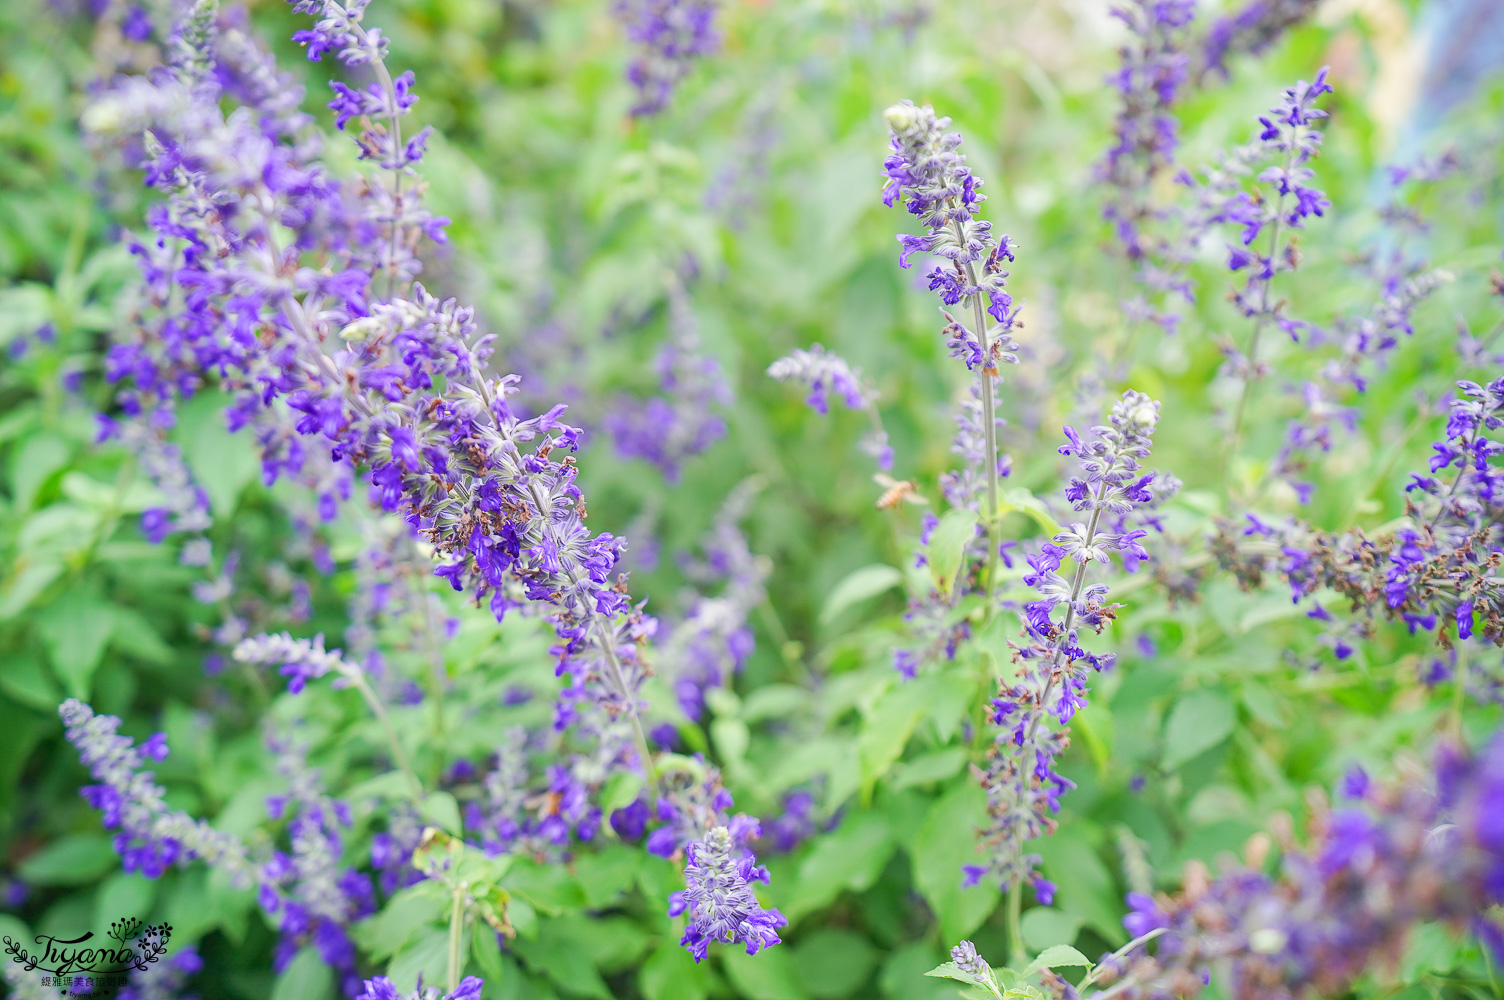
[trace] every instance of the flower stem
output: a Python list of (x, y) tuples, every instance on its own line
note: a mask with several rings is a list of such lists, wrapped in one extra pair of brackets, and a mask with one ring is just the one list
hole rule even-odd
[(452, 993), (457, 989), (462, 971), (462, 943), (464, 923), (464, 899), (467, 886), (462, 882), (452, 888), (452, 902), (450, 918), (447, 981), (447, 992)]
[(1020, 882), (1016, 880), (1009, 887), (1007, 901), (1007, 918), (1006, 929), (1009, 952), (1009, 963), (1015, 967), (1020, 968), (1026, 966), (1026, 956), (1021, 929), (1022, 886)]

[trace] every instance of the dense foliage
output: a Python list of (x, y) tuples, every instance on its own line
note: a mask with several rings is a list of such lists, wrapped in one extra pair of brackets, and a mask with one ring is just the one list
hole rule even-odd
[(8, 996), (115, 990), (79, 962), (60, 980), (47, 947), (91, 932), (138, 957), (120, 997), (746, 999), (1497, 997), (1504, 954), (1504, 124), (1504, 22), (1492, 0), (940, 4), (914, 0), (508, 0), (17, 0), (0, 6), (0, 504), (0, 922)]

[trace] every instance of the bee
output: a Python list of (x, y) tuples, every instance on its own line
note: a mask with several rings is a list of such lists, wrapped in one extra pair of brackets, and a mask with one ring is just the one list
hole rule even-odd
[(917, 484), (910, 480), (897, 481), (885, 474), (879, 473), (872, 478), (879, 485), (884, 487), (884, 491), (876, 501), (876, 507), (881, 510), (891, 509), (903, 502), (919, 505), (925, 505), (930, 501), (917, 493)]

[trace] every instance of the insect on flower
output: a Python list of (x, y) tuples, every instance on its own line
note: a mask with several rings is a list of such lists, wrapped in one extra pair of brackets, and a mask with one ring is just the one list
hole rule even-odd
[(883, 487), (884, 491), (875, 502), (878, 510), (887, 510), (893, 508), (904, 502), (924, 506), (930, 502), (917, 492), (917, 484), (911, 480), (898, 481), (883, 473), (878, 473), (873, 476), (874, 482)]

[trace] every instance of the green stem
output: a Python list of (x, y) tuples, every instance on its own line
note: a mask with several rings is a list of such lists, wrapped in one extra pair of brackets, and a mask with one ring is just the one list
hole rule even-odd
[(457, 989), (463, 969), (462, 958), (462, 942), (464, 922), (464, 912), (465, 884), (461, 883), (452, 890), (452, 904), (450, 918), (447, 987), (447, 992), (452, 993)]
[(1008, 943), (1010, 964), (1017, 968), (1023, 968), (1027, 963), (1027, 955), (1025, 951), (1021, 927), (1022, 892), (1020, 882), (1016, 880), (1008, 887), (1006, 932)]
[(407, 781), (415, 803), (421, 803), (425, 797), (423, 788), (399, 739), (384, 705), (358, 668), (351, 667), (340, 672), (360, 693), (381, 726), (395, 762)]
[[(1271, 231), (1269, 258), (1270, 276), (1262, 280), (1260, 292), (1260, 306), (1246, 357), (1249, 369), (1243, 381), (1227, 446), (1224, 451), (1222, 477), (1224, 484), (1230, 471), (1234, 455), (1238, 447), (1246, 408), (1256, 376), (1256, 358), (1261, 336), (1270, 315), (1270, 291), (1278, 265), (1277, 261), (1279, 250), (1278, 240), (1286, 195), (1281, 194), (1277, 200)], [(1292, 138), (1291, 147), (1285, 162), (1285, 171), (1287, 175), (1293, 164), (1294, 152), (1298, 139), (1299, 126), (1295, 126), (1297, 132)]]
[[(999, 508), (997, 481), (998, 451), (992, 374), (995, 370), (987, 319), (980, 292), (970, 296), (976, 335), (983, 344), (984, 355), (979, 374), (982, 417), (986, 451), (984, 469), (987, 491), (986, 533), (988, 549), (986, 565), (985, 585), (989, 614), (998, 548)], [(969, 285), (977, 287), (976, 271), (972, 262), (967, 261), (964, 266)], [(955, 222), (954, 227), (958, 244), (964, 245), (965, 237), (960, 222)]]

